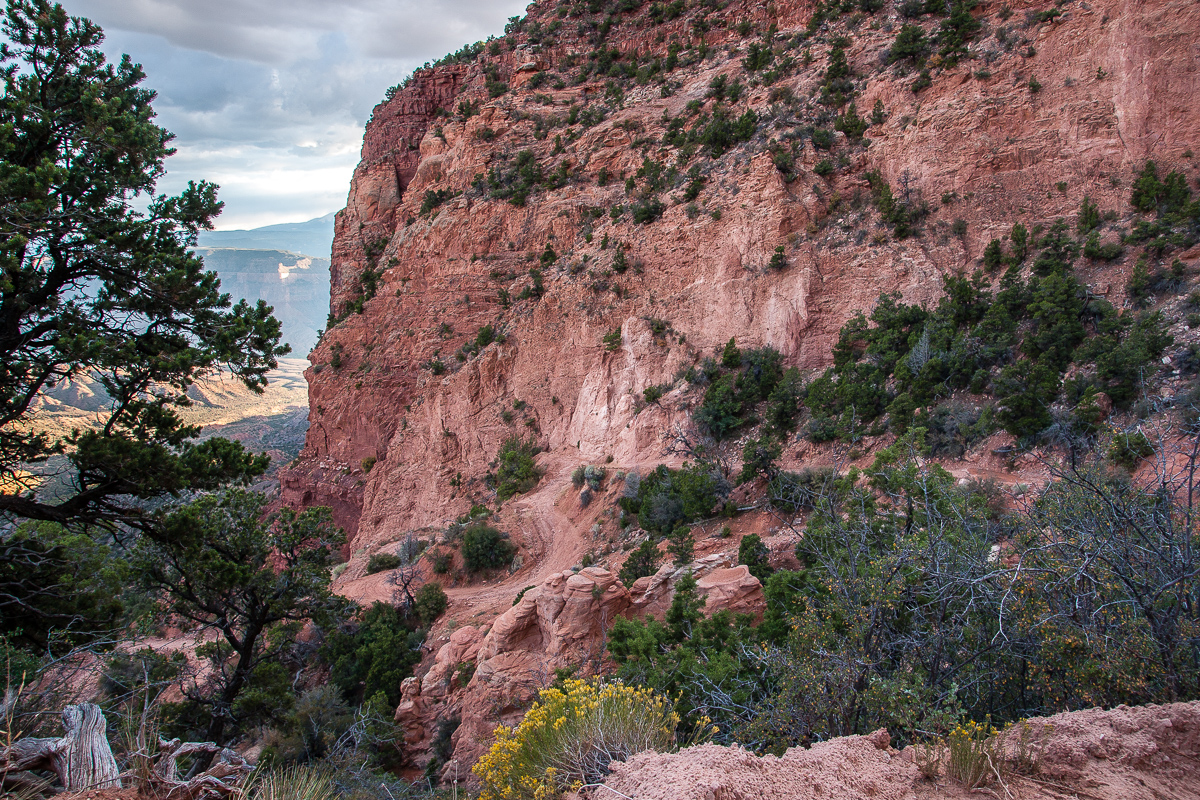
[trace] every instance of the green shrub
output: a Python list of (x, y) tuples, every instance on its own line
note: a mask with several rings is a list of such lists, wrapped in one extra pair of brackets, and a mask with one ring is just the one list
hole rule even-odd
[(764, 415), (765, 421), (777, 431), (786, 432), (795, 429), (800, 411), (799, 405), (803, 392), (802, 380), (798, 368), (792, 367), (784, 371), (775, 387), (768, 396), (768, 406)]
[[(722, 365), (729, 367), (742, 366), (741, 372), (722, 375), (710, 384), (693, 418), (719, 439), (724, 438), (735, 429), (750, 421), (747, 413), (753, 405), (771, 396), (783, 376), (782, 355), (771, 347), (740, 351), (732, 338), (722, 353)], [(785, 398), (777, 398), (782, 402), (787, 402)]]
[(1101, 217), (1098, 206), (1090, 197), (1085, 196), (1082, 202), (1076, 225), (1079, 234), (1085, 235), (1093, 231), (1099, 227), (1101, 223)]
[(727, 344), (723, 348), (721, 359), (721, 365), (727, 368), (735, 369), (741, 366), (741, 352), (736, 344), (735, 338), (731, 338)]
[(1009, 433), (1018, 438), (1036, 435), (1051, 424), (1050, 406), (1059, 393), (1061, 381), (1057, 372), (1040, 363), (1035, 364), (1025, 360), (1020, 360), (1003, 369), (996, 381), (996, 391), (1000, 404), (997, 418)]
[(498, 501), (502, 502), (517, 494), (526, 492), (534, 488), (540, 479), (540, 474), (533, 459), (538, 450), (532, 439), (523, 440), (518, 436), (511, 436), (503, 442), (497, 455), (496, 492)]
[(888, 52), (887, 60), (889, 64), (904, 60), (920, 64), (928, 54), (930, 49), (930, 45), (926, 37), (925, 32), (920, 26), (906, 23), (902, 27)]
[(1090, 260), (1100, 260), (1111, 261), (1121, 256), (1123, 252), (1121, 244), (1117, 242), (1112, 242), (1101, 244), (1099, 234), (1094, 231), (1088, 235), (1082, 250), (1084, 257)]
[(472, 572), (488, 569), (498, 569), (507, 567), (517, 553), (517, 548), (497, 529), (482, 522), (476, 522), (464, 529), (461, 550), (466, 568)]
[(622, 498), (621, 505), (628, 513), (637, 513), (641, 527), (666, 535), (679, 526), (712, 515), (727, 491), (727, 485), (720, 477), (701, 465), (686, 465), (677, 471), (661, 465), (641, 479), (635, 496)]
[(660, 560), (660, 555), (657, 547), (652, 540), (647, 539), (628, 556), (618, 575), (619, 579), (624, 586), (629, 587), (639, 578), (653, 575), (657, 571)]
[(1131, 203), (1136, 210), (1147, 213), (1156, 211), (1158, 207), (1158, 202), (1163, 190), (1163, 185), (1158, 178), (1155, 161), (1147, 161), (1134, 183), (1131, 198)]
[(771, 258), (768, 265), (770, 269), (778, 271), (785, 269), (788, 265), (787, 259), (785, 253), (785, 247), (781, 245), (776, 247), (774, 253)]
[(447, 189), (442, 189), (438, 190), (426, 190), (419, 212), (422, 216), (427, 215), (444, 203), (455, 196), (457, 192)]
[(868, 121), (858, 115), (855, 103), (851, 102), (846, 112), (835, 120), (834, 125), (835, 130), (843, 132), (851, 142), (861, 142), (866, 131), (869, 127)]
[(673, 562), (676, 567), (681, 567), (691, 563), (694, 557), (694, 537), (689, 526), (681, 525), (674, 530), (669, 538), (668, 550), (673, 557)]
[(407, 620), (390, 604), (377, 602), (361, 613), (360, 620), (350, 622), (329, 633), (320, 653), (330, 667), (330, 682), (339, 688), (348, 701), (356, 704), (382, 691), (392, 708), (399, 703), (401, 684), (421, 658), (421, 649), (425, 636), (421, 629), (415, 628), (416, 620)]
[(523, 206), (530, 195), (539, 190), (549, 190), (559, 188), (567, 183), (568, 175), (564, 161), (557, 171), (548, 175), (531, 150), (522, 150), (512, 162), (491, 169), (486, 180), (490, 198), (506, 199), (515, 206)]
[(1114, 437), (1109, 449), (1108, 456), (1111, 461), (1122, 466), (1131, 471), (1136, 469), (1140, 461), (1153, 455), (1155, 451), (1153, 446), (1147, 436), (1141, 430), (1130, 432), (1121, 432)]
[(743, 483), (753, 480), (760, 474), (770, 477), (776, 472), (775, 463), (782, 454), (782, 444), (779, 439), (768, 432), (759, 437), (748, 438), (743, 448), (743, 466), (738, 478), (738, 483)]
[(403, 559), (397, 554), (384, 552), (373, 555), (369, 559), (366, 570), (368, 574), (374, 574), (379, 572), (393, 570), (399, 568), (403, 563)]
[(739, 543), (738, 556), (738, 564), (746, 565), (752, 575), (765, 585), (774, 571), (769, 564), (768, 560), (770, 552), (758, 534), (750, 534), (743, 537)]
[(437, 582), (430, 582), (423, 585), (417, 592), (414, 608), (424, 628), (428, 629), (445, 610), (448, 606), (448, 598), (441, 584)]
[(1153, 300), (1153, 293), (1151, 289), (1151, 278), (1144, 259), (1140, 259), (1135, 265), (1126, 285), (1126, 293), (1133, 305), (1137, 308), (1143, 308), (1151, 304)]
[(587, 465), (584, 471), (584, 479), (590, 488), (594, 491), (599, 490), (606, 475), (606, 468), (598, 465)]
[(942, 23), (936, 36), (939, 52), (947, 64), (955, 64), (960, 57), (967, 55), (967, 43), (982, 29), (982, 23), (971, 14), (971, 10), (978, 4), (976, 0), (958, 0), (950, 6), (948, 18)]
[(665, 213), (666, 205), (662, 202), (654, 199), (650, 199), (632, 204), (631, 209), (633, 221), (637, 224), (649, 224), (658, 220)]

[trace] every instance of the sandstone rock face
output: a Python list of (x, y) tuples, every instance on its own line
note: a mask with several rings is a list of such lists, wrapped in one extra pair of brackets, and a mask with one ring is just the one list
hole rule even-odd
[(497, 723), (513, 723), (543, 689), (555, 679), (555, 668), (582, 665), (595, 672), (604, 654), (605, 634), (612, 621), (627, 610), (630, 595), (611, 572), (591, 566), (577, 573), (570, 571), (552, 574), (540, 586), (529, 588), (517, 603), (498, 617), (479, 645), (465, 645), (475, 639), (457, 630), (449, 643), (440, 650), (434, 666), (422, 682), (422, 692), (435, 691), (447, 682), (439, 676), (450, 674), (452, 659), (469, 659), (475, 646), (476, 670), (464, 694), (458, 699), (461, 723), (455, 735), (455, 757), (469, 765), (485, 751)]
[(723, 610), (728, 610), (736, 614), (761, 612), (765, 602), (762, 584), (758, 579), (751, 575), (747, 566), (741, 565), (732, 568), (716, 570), (708, 575), (697, 579), (698, 592), (707, 599), (705, 607), (710, 614)]
[[(1191, 149), (1200, 145), (1200, 68), (1194, 44), (1200, 34), (1200, 5), (1188, 0), (1098, 0), (1066, 6), (1052, 23), (1021, 18), (1035, 3), (985, 0), (973, 12), (984, 24), (966, 60), (933, 66), (931, 87), (913, 92), (914, 72), (885, 58), (903, 20), (892, 4), (850, 32), (844, 20), (792, 49), (795, 67), (767, 86), (740, 66), (749, 44), (773, 23), (782, 42), (801, 33), (813, 10), (807, 0), (735, 1), (708, 16), (705, 55), (671, 72), (669, 88), (627, 81), (617, 101), (601, 76), (575, 82), (580, 57), (597, 47), (570, 19), (546, 39), (558, 17), (551, 2), (532, 4), (526, 26), (493, 55), (423, 71), (374, 110), (346, 204), (337, 219), (331, 272), (333, 324), (310, 356), (310, 425), (304, 452), (282, 478), (283, 499), (295, 505), (331, 505), (354, 559), (413, 530), (438, 532), (477, 503), (496, 508), (493, 473), (500, 444), (514, 436), (533, 438), (542, 477), (535, 489), (504, 503), (493, 520), (522, 550), (512, 572), (494, 583), (449, 587), (449, 618), (472, 621), (442, 645), (421, 682), (421, 698), (443, 697), (464, 719), (456, 739), (462, 759), (481, 751), (495, 722), (510, 720), (561, 665), (601, 657), (603, 631), (617, 614), (665, 614), (677, 571), (665, 570), (625, 591), (606, 569), (566, 570), (616, 556), (624, 532), (613, 510), (619, 485), (583, 503), (569, 476), (580, 464), (606, 464), (613, 475), (682, 461), (665, 450), (664, 433), (691, 430), (690, 411), (704, 391), (682, 377), (734, 336), (741, 347), (774, 346), (790, 367), (823, 368), (842, 323), (889, 291), (912, 303), (935, 303), (945, 275), (976, 270), (986, 245), (1020, 222), (1029, 229), (1074, 217), (1085, 195), (1127, 224), (1131, 178), (1147, 159), (1197, 177)], [(721, 76), (746, 88), (731, 109), (757, 113), (757, 135), (717, 156), (704, 149), (685, 159), (668, 138), (670, 120), (714, 113), (710, 85)], [(833, 128), (833, 112), (818, 102), (832, 36), (847, 31), (859, 114), (881, 103), (884, 119), (869, 126), (865, 149), (836, 134), (832, 152), (811, 143), (812, 127)], [(672, 42), (693, 42), (698, 5), (660, 26), (635, 13), (618, 17), (603, 46), (665, 59)], [(761, 609), (761, 586), (727, 557), (695, 565), (707, 611)], [(896, 193), (930, 204), (922, 235), (896, 241), (871, 204), (866, 174), (876, 169)], [(533, 187), (522, 206), (496, 196), (526, 151), (546, 175), (565, 174), (554, 188)], [(659, 193), (661, 219), (635, 222), (640, 170), (657, 163), (680, 171)], [(1121, 305), (1129, 266), (1078, 263), (1093, 291)], [(465, 691), (448, 686), (458, 664), (475, 660), (478, 668)], [(796, 142), (790, 174), (776, 166), (777, 147)], [(705, 179), (694, 202), (685, 197), (689, 164)], [(780, 464), (791, 469), (803, 463), (803, 449), (789, 448)], [(768, 267), (781, 246), (786, 268)], [(736, 31), (744, 20), (757, 31), (747, 38)], [(496, 77), (511, 90), (493, 98)], [(663, 391), (654, 403), (643, 392), (652, 386)], [(602, 119), (578, 119), (604, 105)], [(1193, 266), (1200, 250), (1182, 255)]]
[[(662, 220), (644, 226), (606, 212), (628, 201), (619, 179), (600, 187), (597, 174), (633, 176), (646, 156), (633, 140), (659, 141), (664, 113), (674, 117), (705, 97), (716, 74), (742, 75), (734, 22), (777, 23), (782, 35), (806, 23), (808, 3), (730, 3), (710, 30), (710, 59), (672, 74), (678, 90), (664, 99), (654, 85), (628, 89), (623, 105), (594, 127), (571, 126), (554, 156), (554, 137), (535, 138), (536, 119), (602, 100), (601, 84), (539, 89), (549, 106), (527, 85), (492, 100), (485, 89), (485, 65), (516, 86), (533, 66), (566, 74), (562, 59), (589, 46), (564, 27), (554, 45), (505, 51), (503, 55), (422, 72), (374, 112), (334, 242), (331, 310), (342, 316), (369, 265), (382, 272), (375, 296), (329, 331), (311, 357), (311, 427), (303, 456), (284, 481), (285, 499), (296, 504), (329, 503), (352, 538), (443, 523), (487, 493), (478, 482), (503, 439), (516, 431), (501, 415), (517, 399), (540, 445), (574, 463), (610, 456), (627, 468), (660, 462), (662, 429), (685, 416), (668, 403), (640, 410), (642, 388), (666, 382), (734, 335), (742, 345), (773, 344), (794, 366), (825, 366), (836, 330), (854, 311), (870, 309), (880, 291), (899, 291), (909, 303), (933, 301), (944, 273), (973, 269), (988, 239), (1003, 237), (1017, 220), (1031, 226), (1075, 213), (1085, 193), (1105, 208), (1126, 209), (1132, 172), (1148, 158), (1186, 169), (1183, 153), (1200, 141), (1199, 74), (1193, 46), (1200, 10), (1187, 0), (1098, 1), (1025, 31), (1036, 58), (1005, 50), (992, 35), (998, 1), (978, 8), (987, 32), (972, 45), (991, 77), (970, 60), (936, 72), (933, 85), (916, 96), (897, 67), (878, 67), (894, 34), (861, 27), (847, 53), (860, 82), (858, 105), (862, 113), (882, 100), (887, 120), (867, 130), (872, 144), (826, 181), (809, 172), (826, 155), (806, 144), (798, 154), (799, 180), (785, 182), (767, 150), (768, 140), (788, 133), (786, 123), (760, 124), (760, 137), (706, 164), (701, 213), (693, 217), (670, 191)], [(855, 231), (846, 213), (846, 199), (865, 194), (868, 169), (878, 169), (896, 189), (921, 193), (934, 206), (923, 237), (892, 242), (876, 221)], [(564, 162), (573, 176), (561, 189), (534, 193), (522, 208), (473, 188), (476, 177), (505, 167), (518, 149), (530, 149), (548, 169)], [(619, 25), (609, 38), (620, 51), (660, 52), (690, 24), (685, 18), (662, 26)], [(776, 85), (800, 95), (817, 90), (825, 67), (825, 45), (816, 43), (812, 63)], [(545, 295), (503, 305), (498, 290), (516, 298), (548, 243), (559, 257), (544, 268)], [(488, 323), (506, 336), (459, 365), (452, 352)], [(772, 113), (768, 88), (749, 88), (746, 103), (765, 119)], [(608, 273), (616, 242), (642, 272)], [(426, 191), (462, 192), (422, 215)], [(531, 5), (530, 19), (546, 24), (556, 18), (549, 3)], [(780, 243), (790, 264), (781, 272), (764, 268)], [(964, 236), (938, 235), (953, 217), (968, 222)], [(478, 113), (465, 118), (453, 111), (459, 102), (478, 103)], [(619, 348), (608, 350), (600, 339), (619, 328)], [(667, 320), (669, 331), (656, 334), (647, 319)], [(442, 375), (426, 368), (436, 358), (448, 367)], [(1033, 75), (1044, 88), (1035, 94), (1026, 85)], [(359, 465), (376, 457), (369, 475)]]
[(424, 703), (421, 697), (421, 680), (415, 677), (408, 677), (401, 684), (402, 696), (393, 717), (403, 730), (405, 743), (410, 746), (420, 743), (425, 737), (425, 712)]
[(601, 568), (589, 567), (578, 573), (567, 571), (550, 576), (539, 588), (528, 590), (518, 603), (495, 620), (478, 653), (481, 659), (486, 660), (502, 653), (522, 650), (542, 653), (551, 657), (560, 656), (577, 649), (582, 644), (594, 645), (603, 632), (629, 605), (629, 594), (612, 573)]
[(765, 601), (761, 582), (751, 575), (746, 565), (735, 565), (734, 552), (707, 556), (685, 567), (676, 567), (671, 564), (664, 565), (656, 574), (638, 579), (630, 589), (634, 612), (640, 616), (652, 616), (662, 620), (674, 599), (674, 588), (679, 579), (690, 573), (697, 579), (697, 594), (706, 601), (702, 611), (709, 616), (723, 610), (728, 610), (735, 614), (761, 614)]
[(439, 697), (445, 695), (450, 683), (459, 664), (474, 661), (484, 637), (484, 632), (473, 626), (465, 626), (454, 631), (447, 642), (438, 650), (433, 665), (421, 680), (421, 694), (426, 697)]

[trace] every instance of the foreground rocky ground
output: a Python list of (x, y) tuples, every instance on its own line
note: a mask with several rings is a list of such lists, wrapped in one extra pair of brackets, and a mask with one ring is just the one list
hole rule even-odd
[[(872, 798), (899, 800), (988, 796), (1029, 800), (1072, 797), (1099, 800), (1150, 800), (1200, 797), (1200, 702), (1071, 712), (1029, 721), (1029, 746), (1022, 757), (1019, 728), (1009, 729), (1003, 750), (1008, 766), (986, 786), (970, 792), (943, 774), (935, 779), (925, 778), (914, 761), (912, 747), (899, 752), (891, 746), (887, 731), (820, 743), (807, 750), (794, 747), (782, 757), (759, 757), (737, 747), (700, 746), (671, 754), (644, 753), (615, 766), (606, 786), (634, 800), (787, 800)], [(600, 789), (594, 797), (615, 796)]]
[[(1085, 798), (1092, 800), (1147, 800), (1200, 798), (1200, 702), (1077, 711), (1029, 721), (1024, 745), (1021, 728), (1012, 728), (1005, 734), (999, 778), (971, 791), (942, 773), (936, 778), (925, 777), (915, 762), (913, 748), (894, 749), (887, 731), (836, 739), (806, 749), (794, 748), (780, 757), (759, 757), (738, 747), (703, 745), (671, 753), (643, 753), (614, 766), (604, 788), (585, 790), (584, 798), (622, 797), (637, 800), (807, 800), (818, 797), (824, 800), (930, 800), (937, 798), (997, 797), (1030, 800)], [(143, 800), (134, 789), (59, 795), (64, 800)]]

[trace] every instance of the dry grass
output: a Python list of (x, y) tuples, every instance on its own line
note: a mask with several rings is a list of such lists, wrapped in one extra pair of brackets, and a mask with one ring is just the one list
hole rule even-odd
[(332, 779), (326, 774), (310, 768), (294, 767), (267, 772), (261, 775), (256, 774), (247, 787), (244, 796), (251, 800), (332, 800), (335, 794), (335, 789)]

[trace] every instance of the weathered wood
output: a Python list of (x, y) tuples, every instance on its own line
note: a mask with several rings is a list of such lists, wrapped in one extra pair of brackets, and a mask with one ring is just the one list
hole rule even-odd
[(107, 739), (105, 718), (99, 707), (91, 703), (68, 706), (61, 715), (65, 732), (62, 738), (28, 738), (19, 740), (0, 753), (0, 772), (7, 773), (38, 769), (50, 770), (56, 774), (66, 791), (74, 792), (89, 789), (120, 788), (119, 770)]
[[(177, 739), (159, 741), (159, 754), (151, 778), (151, 788), (157, 796), (177, 800), (216, 800), (238, 794), (241, 782), (253, 768), (235, 751), (207, 742), (198, 743), (194, 742), (182, 743)], [(179, 759), (199, 755), (215, 757), (208, 770), (189, 779), (179, 779), (177, 763)]]
[[(66, 791), (75, 792), (88, 789), (121, 788), (118, 766), (107, 741), (104, 714), (93, 703), (66, 707), (63, 713), (64, 736), (60, 738), (24, 738), (0, 752), (0, 775), (6, 785), (30, 782), (34, 777), (21, 774), (33, 770), (48, 770), (55, 773)], [(159, 753), (149, 777), (149, 789), (154, 796), (171, 800), (219, 800), (238, 794), (240, 785), (253, 768), (235, 751), (207, 742), (184, 742), (174, 740), (159, 740)], [(208, 770), (191, 778), (179, 778), (178, 760), (190, 757), (202, 757), (212, 761)]]
[(100, 708), (93, 704), (88, 703), (66, 707), (63, 712), (63, 723), (66, 731), (65, 764), (67, 776), (62, 782), (68, 791), (78, 791), (88, 789), (121, 788), (120, 771), (107, 739), (105, 718)]

